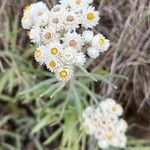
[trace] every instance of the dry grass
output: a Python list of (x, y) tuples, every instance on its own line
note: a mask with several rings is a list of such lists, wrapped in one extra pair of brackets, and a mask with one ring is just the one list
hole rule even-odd
[(118, 79), (112, 81), (117, 85), (118, 89), (116, 90), (111, 87), (107, 85), (101, 84), (100, 89), (100, 93), (103, 95), (107, 94), (107, 96), (114, 97), (114, 99), (117, 99), (122, 102), (125, 108), (124, 116), (128, 119), (130, 123), (133, 123), (130, 132), (135, 135), (139, 137), (145, 137), (150, 138), (150, 91), (150, 37), (150, 1), (146, 0), (121, 0), (123, 1), (115, 0), (107, 1), (103, 0), (99, 2), (99, 9), (101, 13), (101, 21), (99, 26), (97, 27), (98, 31), (103, 31), (112, 42), (112, 46), (110, 51), (106, 55), (102, 61), (97, 62), (97, 64), (104, 67), (113, 74), (113, 73), (120, 74), (126, 76), (129, 80), (124, 80)]

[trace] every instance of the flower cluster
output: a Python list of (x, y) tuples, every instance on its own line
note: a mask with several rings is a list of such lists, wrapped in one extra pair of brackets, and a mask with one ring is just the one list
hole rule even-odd
[(83, 117), (84, 121), (83, 123), (83, 127), (87, 134), (92, 135), (96, 138), (98, 139), (98, 144), (100, 148), (108, 148), (109, 145), (116, 147), (124, 148), (126, 144), (126, 138), (125, 133), (127, 129), (127, 125), (126, 121), (119, 117), (122, 115), (123, 111), (122, 107), (118, 104), (112, 99), (105, 99), (107, 100), (102, 101), (97, 108), (89, 107), (87, 107), (83, 113)]
[(22, 18), (22, 27), (29, 30), (28, 35), (33, 43), (37, 45), (37, 47), (34, 54), (35, 60), (41, 64), (44, 64), (50, 71), (55, 73), (56, 77), (59, 81), (66, 81), (70, 80), (73, 75), (74, 69), (76, 67), (80, 67), (84, 65), (86, 61), (86, 54), (91, 58), (97, 58), (100, 54), (100, 53), (105, 51), (109, 48), (110, 44), (109, 40), (107, 39), (101, 34), (94, 35), (92, 28), (98, 24), (99, 19), (99, 12), (94, 10), (96, 9), (90, 4), (94, 1), (92, 0), (60, 0), (60, 4), (56, 5), (50, 10), (47, 7), (43, 2), (34, 3), (29, 6), (26, 6), (24, 10), (24, 14)]

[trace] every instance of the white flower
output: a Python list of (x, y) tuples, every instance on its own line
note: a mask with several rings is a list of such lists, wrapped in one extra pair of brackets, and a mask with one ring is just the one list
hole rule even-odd
[(100, 53), (99, 54), (99, 50), (98, 50), (93, 47), (89, 47), (87, 50), (87, 52), (88, 56), (94, 59), (98, 57), (99, 57)]
[(109, 146), (108, 142), (105, 140), (99, 140), (98, 144), (100, 148), (105, 149), (107, 149)]
[(121, 116), (123, 112), (123, 107), (122, 109), (121, 105), (117, 104), (114, 100), (110, 99), (106, 99), (106, 100), (100, 103), (100, 107), (103, 112), (107, 112), (117, 116)]
[(37, 26), (46, 26), (48, 24), (49, 14), (48, 12), (43, 12), (43, 13), (42, 15), (42, 11), (40, 15), (40, 11), (38, 15), (40, 16), (35, 16), (33, 20), (34, 25)]
[(83, 9), (87, 8), (88, 7), (88, 3), (84, 0), (72, 0), (71, 5), (70, 5), (73, 11), (75, 11), (77, 13), (81, 13)]
[(42, 11), (42, 12), (47, 11), (48, 11), (48, 9), (45, 3), (41, 2), (36, 2), (38, 3), (34, 3), (30, 5), (25, 7), (24, 10), (24, 14), (28, 14), (32, 16), (33, 18), (36, 14), (38, 17), (38, 13)]
[(57, 31), (61, 30), (65, 28), (65, 26), (63, 22), (63, 20), (64, 14), (59, 12), (60, 13), (56, 13), (50, 12), (49, 15), (49, 21), (48, 21), (51, 26), (55, 27)]
[(122, 119), (120, 119), (118, 123), (116, 124), (116, 128), (117, 130), (115, 131), (119, 133), (117, 134), (121, 134), (125, 132), (126, 132), (128, 126), (126, 121)]
[(45, 46), (46, 50), (46, 56), (49, 57), (58, 57), (60, 54), (63, 48), (61, 44), (58, 42), (51, 42)]
[(62, 51), (61, 52), (61, 57), (62, 61), (66, 64), (74, 64), (76, 59), (77, 53), (76, 49), (69, 47), (67, 48)]
[(108, 113), (109, 107), (115, 105), (117, 103), (112, 99), (108, 99), (110, 98), (106, 99), (105, 101), (100, 102), (99, 106), (102, 111)]
[(48, 60), (47, 59), (46, 63), (45, 63), (47, 68), (52, 72), (56, 72), (57, 69), (62, 66), (62, 62), (58, 59), (56, 58), (52, 58)]
[(100, 125), (95, 124), (96, 127), (94, 135), (96, 139), (97, 138), (99, 140), (103, 140), (105, 136), (106, 132), (103, 128), (103, 127), (98, 126)]
[(54, 28), (50, 26), (50, 27), (47, 28), (42, 30), (41, 35), (41, 40), (44, 44), (48, 44), (47, 43), (56, 39), (56, 33), (55, 28)]
[(107, 117), (109, 116), (101, 115), (99, 117), (99, 125), (104, 128), (106, 129), (108, 125), (110, 125), (111, 122), (110, 121)]
[(59, 14), (64, 13), (65, 9), (62, 5), (58, 4), (56, 5), (51, 9), (51, 13), (56, 13), (54, 14), (58, 13)]
[(92, 40), (94, 36), (94, 35), (93, 31), (88, 30), (84, 30), (86, 31), (83, 31), (82, 36), (85, 41), (90, 43)]
[(127, 143), (127, 137), (123, 134), (118, 135), (120, 136), (115, 137), (111, 144), (112, 146), (116, 147), (125, 148), (125, 147)]
[(127, 124), (125, 120), (119, 118), (118, 114), (114, 114), (109, 110), (111, 110), (111, 106), (118, 105), (113, 99), (107, 98), (109, 99), (103, 100), (105, 101), (100, 102), (99, 106), (95, 108), (91, 107), (91, 106), (86, 108), (82, 115), (84, 121), (83, 124), (85, 126), (84, 128), (87, 134), (92, 135), (99, 141), (98, 144), (100, 148), (104, 149), (109, 147), (109, 145), (111, 146), (123, 148), (125, 147), (127, 139), (126, 138), (125, 133), (127, 129)]
[[(94, 7), (90, 6), (93, 0), (59, 0), (60, 3), (56, 5), (50, 10), (48, 8), (45, 3), (41, 2), (34, 3), (29, 6), (25, 7), (23, 16), (22, 20), (22, 24), (23, 28), (31, 30), (28, 32), (31, 42), (32, 42), (40, 46), (36, 50), (34, 54), (35, 59), (41, 64), (44, 64), (50, 71), (55, 73), (56, 78), (60, 81), (66, 81), (70, 80), (73, 75), (73, 71), (74, 67), (80, 67), (84, 65), (86, 61), (86, 53), (92, 58), (97, 58), (100, 54), (100, 52), (106, 51), (110, 45), (109, 40), (105, 39), (105, 37), (100, 34), (94, 36), (94, 33), (87, 28), (92, 28), (98, 24), (99, 18), (99, 12), (94, 10)], [(109, 110), (105, 104), (105, 109), (100, 110), (100, 107), (94, 111), (93, 123), (90, 130), (90, 134), (93, 130), (93, 125), (95, 129), (99, 129), (97, 124), (100, 124), (100, 120), (96, 115), (100, 117), (101, 116), (105, 117), (102, 112), (103, 111), (107, 112), (108, 114), (111, 113), (115, 116), (119, 117), (122, 113), (122, 107), (116, 104), (110, 105)], [(108, 120), (113, 124), (115, 119), (111, 116)], [(83, 30), (79, 30), (78, 31), (79, 27), (83, 27)]]
[(92, 46), (96, 48), (101, 52), (103, 52), (107, 51), (110, 46), (110, 44), (109, 40), (105, 38), (102, 34), (99, 34), (95, 36), (94, 37), (92, 41)]
[(111, 145), (113, 142), (115, 138), (116, 137), (112, 134), (114, 133), (109, 132), (111, 133), (108, 132), (105, 136), (104, 140), (105, 138), (105, 142), (106, 141)]
[(73, 69), (70, 67), (65, 66), (57, 70), (55, 74), (57, 79), (60, 81), (64, 81), (65, 82), (71, 79), (73, 75)]
[(76, 55), (75, 62), (76, 66), (83, 66), (85, 64), (86, 60), (85, 56), (82, 52), (78, 52), (77, 57)]
[(116, 105), (112, 105), (110, 108), (110, 112), (113, 114), (118, 115), (116, 116), (121, 116), (123, 112), (123, 107), (122, 109), (121, 105), (117, 104)]
[(36, 49), (34, 53), (34, 56), (35, 60), (41, 64), (45, 63), (46, 60), (44, 47), (40, 46), (42, 47), (36, 48)]
[(122, 148), (126, 148), (125, 147), (127, 143), (127, 137), (125, 135), (121, 135), (119, 139), (118, 137), (118, 142), (119, 140), (118, 145), (118, 146)]
[(93, 126), (91, 121), (87, 119), (86, 119), (83, 124), (83, 128), (86, 133), (90, 135), (93, 135), (94, 134), (96, 129), (95, 130), (95, 126)]
[(94, 113), (94, 108), (90, 106), (86, 108), (82, 114), (82, 116), (84, 119), (92, 117), (93, 111)]
[(81, 21), (82, 21), (82, 25), (86, 28), (92, 28), (98, 24), (99, 18), (99, 12), (98, 11), (94, 11), (94, 7), (90, 7), (92, 6), (88, 7), (88, 8), (83, 10), (83, 13)]
[(72, 30), (74, 30), (79, 27), (79, 23), (80, 24), (78, 16), (73, 12), (66, 12), (65, 14), (64, 12), (64, 17), (65, 29)]
[(77, 32), (72, 32), (74, 33), (69, 33), (65, 34), (64, 39), (64, 45), (67, 46), (71, 47), (78, 50), (81, 50), (82, 44), (83, 46), (81, 35), (76, 33)]
[(112, 112), (107, 113), (109, 112), (106, 112), (105, 117), (108, 118), (108, 121), (110, 125), (113, 125), (117, 123), (118, 121), (118, 116), (111, 113)]
[(35, 26), (45, 26), (47, 24), (48, 20), (48, 13), (49, 11), (45, 3), (41, 2), (37, 2), (39, 3), (34, 3), (29, 6), (26, 6), (24, 10), (24, 15), (29, 15), (32, 19)]
[(29, 32), (29, 34), (28, 34), (30, 39), (32, 40), (30, 41), (36, 44), (40, 44), (41, 42), (41, 36), (40, 38), (41, 34), (41, 29), (38, 27), (34, 27), (36, 28), (32, 28)]
[(22, 27), (25, 29), (32, 29), (30, 28), (34, 25), (33, 24), (31, 17), (29, 15), (25, 15), (22, 17), (21, 24), (22, 22)]

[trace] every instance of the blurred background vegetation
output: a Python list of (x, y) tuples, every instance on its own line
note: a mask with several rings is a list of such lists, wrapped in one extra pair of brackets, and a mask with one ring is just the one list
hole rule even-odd
[[(81, 150), (98, 150), (96, 141), (86, 136), (81, 130), (79, 125), (80, 115), (85, 106), (95, 103), (89, 99), (95, 99), (91, 91), (95, 91), (98, 98), (102, 99), (105, 97), (111, 97), (117, 100), (124, 108), (124, 113), (123, 117), (128, 121), (129, 125), (128, 135), (129, 137), (127, 149), (132, 150), (150, 150), (150, 0), (94, 0), (94, 5), (100, 12), (101, 19), (98, 26), (93, 30), (96, 32), (102, 32), (111, 42), (111, 47), (109, 51), (102, 55), (88, 66), (88, 71), (99, 73), (101, 78), (97, 83), (92, 82), (86, 78), (82, 78), (82, 83), (78, 80), (75, 84), (76, 86), (75, 91), (70, 88), (70, 92), (66, 88), (57, 94), (56, 98), (50, 99), (50, 93), (60, 85), (52, 86), (56, 81), (51, 78), (51, 75), (45, 68), (40, 66), (33, 60), (34, 45), (31, 45), (27, 36), (27, 32), (21, 26), (20, 19), (21, 21), (23, 7), (37, 1), (31, 0), (1, 0), (0, 3), (0, 150)], [(50, 8), (58, 2), (55, 0), (43, 0)], [(114, 89), (114, 84), (118, 88)]]

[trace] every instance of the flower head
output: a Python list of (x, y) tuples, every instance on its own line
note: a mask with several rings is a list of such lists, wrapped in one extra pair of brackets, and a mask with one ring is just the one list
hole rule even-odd
[(45, 62), (47, 69), (48, 69), (52, 72), (56, 72), (58, 68), (62, 67), (62, 62), (59, 60), (55, 58), (52, 58), (50, 59)]
[(63, 18), (64, 16), (63, 12), (61, 13), (62, 12), (56, 13), (54, 13), (50, 12), (49, 14), (49, 18), (48, 22), (49, 20), (49, 25), (55, 27), (57, 31), (61, 30), (65, 28), (65, 26), (63, 22)]
[[(83, 71), (85, 63), (88, 61), (89, 57), (94, 59), (98, 57), (101, 54), (99, 53), (107, 50), (110, 44), (108, 40), (104, 38), (101, 34), (95, 35), (92, 30), (87, 30), (87, 28), (92, 28), (98, 24), (99, 18), (99, 12), (95, 11), (95, 8), (91, 6), (92, 0), (59, 0), (59, 3), (49, 10), (45, 3), (41, 2), (34, 3), (30, 5), (25, 7), (23, 11), (22, 24), (23, 28), (30, 30), (27, 32), (32, 43), (36, 44), (38, 47), (34, 54), (35, 60), (41, 64), (46, 65), (47, 69), (54, 73), (56, 77), (59, 81), (69, 81), (73, 75), (74, 68), (79, 67)], [(121, 115), (122, 110), (119, 106), (115, 105), (111, 110), (114, 114)], [(86, 58), (87, 55), (90, 56)]]
[(72, 68), (65, 66), (57, 70), (55, 74), (56, 74), (56, 78), (60, 81), (64, 81), (63, 82), (70, 80), (73, 74), (73, 72)]
[(75, 62), (76, 66), (80, 66), (79, 67), (84, 65), (86, 61), (86, 57), (85, 56), (82, 52), (78, 52), (76, 58), (75, 57)]
[(64, 45), (70, 47), (71, 47), (77, 50), (81, 50), (81, 48), (83, 44), (81, 35), (76, 33), (77, 32), (72, 32), (74, 33), (69, 33), (65, 34), (64, 39)]
[(29, 15), (25, 15), (22, 17), (21, 24), (22, 22), (22, 27), (25, 29), (31, 29), (32, 25), (33, 27), (33, 23), (32, 19)]
[(46, 44), (52, 41), (57, 40), (56, 33), (55, 27), (54, 29), (52, 26), (50, 26), (47, 28), (42, 30), (41, 33), (41, 42), (42, 40), (43, 44)]
[(74, 64), (76, 59), (77, 53), (76, 49), (69, 47), (67, 48), (62, 51), (61, 52), (61, 57), (62, 61), (66, 64)]
[(74, 30), (79, 27), (80, 21), (79, 23), (79, 19), (76, 13), (72, 12), (68, 12), (64, 13), (64, 19), (63, 17), (65, 25), (65, 29), (70, 30), (68, 31), (73, 30)]
[(85, 30), (82, 34), (82, 36), (85, 42), (87, 42), (91, 43), (92, 40), (94, 36), (94, 33), (93, 32), (89, 30)]
[(45, 56), (45, 51), (43, 47), (39, 47), (38, 49), (37, 47), (34, 53), (34, 56), (35, 60), (41, 64), (45, 63), (46, 59)]
[(45, 26), (47, 24), (48, 20), (48, 13), (49, 11), (45, 3), (41, 2), (37, 2), (39, 3), (34, 3), (29, 6), (26, 6), (24, 10), (24, 15), (27, 15), (31, 17), (34, 25), (37, 26)]
[(109, 40), (105, 38), (102, 34), (97, 34), (99, 35), (95, 35), (92, 41), (92, 46), (96, 48), (101, 52), (103, 52), (107, 51), (110, 46), (110, 44)]
[(86, 28), (92, 28), (98, 24), (99, 18), (99, 12), (94, 10), (94, 7), (88, 7), (87, 9), (83, 10), (82, 21), (82, 25)]
[[(127, 124), (125, 120), (119, 118), (119, 115), (110, 111), (107, 111), (110, 110), (110, 105), (119, 105), (121, 108), (121, 106), (111, 99), (107, 99), (103, 101), (102, 101), (97, 108), (90, 107), (86, 108), (82, 115), (84, 120), (83, 124), (86, 129), (85, 131), (87, 134), (95, 136), (95, 138), (97, 138), (99, 142), (98, 143), (99, 147), (104, 149), (109, 147), (109, 145), (117, 147), (121, 147), (121, 148), (125, 147), (126, 143), (126, 138), (125, 133), (127, 129)], [(107, 106), (107, 109), (106, 108)]]
[(87, 52), (88, 56), (92, 58), (96, 58), (99, 57), (100, 54), (98, 49), (96, 49), (93, 47), (89, 47), (87, 50)]
[(58, 42), (51, 42), (45, 46), (47, 55), (47, 57), (58, 57), (59, 56), (61, 51), (62, 51), (62, 45)]

